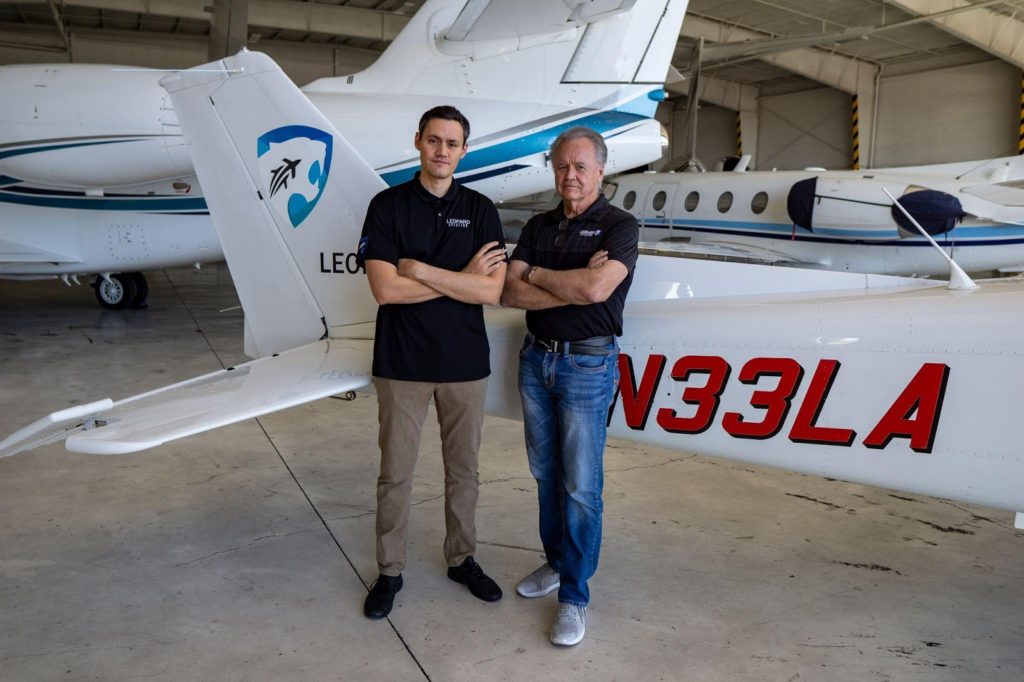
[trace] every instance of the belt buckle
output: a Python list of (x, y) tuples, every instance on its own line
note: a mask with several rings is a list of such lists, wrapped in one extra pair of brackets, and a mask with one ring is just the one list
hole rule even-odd
[(536, 339), (536, 343), (542, 347), (546, 352), (550, 352), (555, 353), (559, 352), (558, 345), (559, 347), (559, 342), (545, 339)]

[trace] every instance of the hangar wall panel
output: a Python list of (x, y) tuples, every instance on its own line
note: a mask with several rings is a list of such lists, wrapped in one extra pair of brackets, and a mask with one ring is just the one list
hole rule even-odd
[[(710, 170), (721, 157), (735, 154), (735, 111), (708, 104), (701, 104), (698, 115), (697, 157)], [(685, 153), (687, 132), (686, 121), (686, 98), (681, 98), (676, 101), (676, 108), (672, 110), (669, 117), (670, 146), (664, 160), (682, 157)]]
[(851, 96), (846, 93), (829, 88), (763, 97), (759, 100), (759, 132), (757, 158), (757, 170), (786, 169), (799, 169), (810, 166), (819, 166), (831, 169), (849, 169), (851, 165)]
[(996, 60), (926, 72), (882, 78), (874, 162), (875, 167), (887, 167), (971, 160), (1017, 154), (1021, 72), (1005, 62)]

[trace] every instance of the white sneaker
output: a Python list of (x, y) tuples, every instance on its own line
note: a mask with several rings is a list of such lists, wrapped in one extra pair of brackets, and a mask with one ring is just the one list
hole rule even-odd
[(586, 607), (565, 603), (560, 603), (550, 634), (550, 640), (553, 644), (563, 646), (570, 646), (578, 644), (585, 636)]
[(539, 568), (521, 580), (517, 585), (516, 589), (518, 594), (524, 597), (531, 598), (540, 597), (545, 595), (560, 587), (560, 575), (547, 562)]

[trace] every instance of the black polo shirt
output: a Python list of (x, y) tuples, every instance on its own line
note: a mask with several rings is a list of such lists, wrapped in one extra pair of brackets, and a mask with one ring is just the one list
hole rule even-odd
[(633, 215), (611, 205), (602, 194), (584, 213), (568, 221), (564, 234), (560, 236), (559, 226), (565, 218), (562, 204), (552, 210), (533, 217), (525, 226), (511, 258), (548, 269), (563, 270), (585, 268), (593, 254), (599, 250), (608, 250), (608, 259), (620, 261), (627, 267), (628, 274), (605, 302), (586, 305), (570, 305), (542, 310), (527, 310), (526, 319), (528, 330), (539, 338), (563, 341), (576, 341), (599, 336), (621, 336), (624, 304), (631, 283), (638, 254), (639, 227)]
[[(505, 244), (497, 211), (488, 197), (453, 182), (445, 197), (435, 197), (414, 179), (378, 193), (369, 204), (359, 247), (361, 260), (382, 260), (397, 266), (400, 258), (411, 258), (430, 265), (454, 271), (462, 270), (485, 243), (497, 240), (503, 249)], [(484, 323), (482, 305), (465, 303), (443, 296), (422, 303), (380, 305), (377, 316), (372, 373), (376, 377), (410, 381), (449, 382), (478, 380), (489, 376), (489, 349)]]

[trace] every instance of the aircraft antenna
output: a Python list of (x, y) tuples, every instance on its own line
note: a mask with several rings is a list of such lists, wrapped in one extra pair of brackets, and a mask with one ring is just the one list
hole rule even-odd
[(962, 269), (935, 241), (924, 229), (918, 222), (900, 203), (887, 189), (883, 187), (885, 193), (918, 230), (930, 243), (950, 264), (950, 280), (947, 288), (954, 290), (968, 290), (980, 288)]

